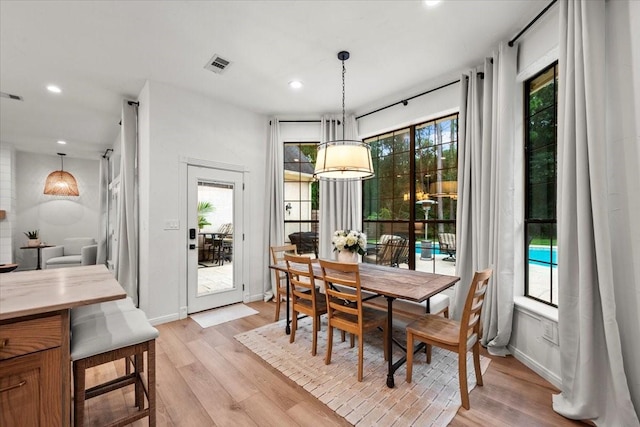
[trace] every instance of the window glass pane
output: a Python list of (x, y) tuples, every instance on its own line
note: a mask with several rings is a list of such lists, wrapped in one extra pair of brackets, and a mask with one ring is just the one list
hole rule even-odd
[(409, 129), (404, 129), (406, 130), (399, 131), (394, 134), (394, 144), (393, 149), (395, 154), (405, 152), (409, 151), (410, 143), (410, 138)]
[[(413, 268), (423, 271), (438, 271), (449, 274), (455, 274), (455, 255), (438, 251), (438, 234), (447, 230), (455, 235), (455, 213), (457, 202), (457, 114), (455, 114), (368, 139), (376, 148), (372, 150), (372, 156), (378, 157), (377, 161), (376, 178), (363, 183), (364, 206), (363, 221), (369, 240), (368, 256), (373, 253), (373, 262), (383, 262), (378, 258), (381, 248), (380, 242), (393, 235), (407, 239), (403, 251), (406, 259), (399, 262), (399, 268)], [(388, 143), (392, 138), (393, 144)]]
[(555, 101), (555, 96), (554, 98), (556, 88), (554, 82), (554, 67), (552, 67), (529, 82), (529, 114), (532, 115), (536, 113), (540, 110), (550, 106), (554, 105)]
[(555, 144), (556, 135), (555, 114), (554, 106), (551, 106), (542, 110), (530, 118), (529, 127), (529, 140), (531, 149), (534, 149), (551, 144)]
[(556, 214), (555, 209), (555, 204), (556, 200), (555, 193), (555, 183), (543, 183), (539, 184), (531, 184), (528, 188), (529, 219), (534, 219), (538, 220), (543, 219), (555, 219)]
[(432, 122), (415, 127), (416, 128), (415, 132), (416, 136), (416, 149), (424, 148), (435, 145), (435, 124)]
[(530, 183), (534, 184), (538, 183), (555, 182), (556, 176), (555, 172), (556, 170), (556, 149), (555, 145), (550, 145), (534, 150), (530, 150), (529, 163), (529, 171)]
[(318, 229), (319, 187), (313, 176), (318, 143), (285, 143), (284, 148), (284, 232), (284, 242), (290, 242), (293, 233), (312, 233), (316, 235)]
[(525, 110), (528, 115), (525, 120), (526, 127), (525, 132), (525, 195), (526, 207), (525, 212), (526, 270), (525, 295), (549, 304), (557, 306), (558, 285), (557, 278), (556, 209), (557, 149), (557, 131), (556, 127), (557, 113), (557, 64), (554, 64), (530, 80), (525, 83)]

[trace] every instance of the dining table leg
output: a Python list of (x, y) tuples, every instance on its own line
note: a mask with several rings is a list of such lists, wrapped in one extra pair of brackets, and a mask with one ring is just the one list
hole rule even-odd
[(389, 296), (385, 296), (388, 305), (387, 312), (387, 323), (386, 334), (388, 361), (388, 366), (387, 385), (390, 389), (394, 387), (394, 376), (393, 376), (395, 369), (392, 356), (393, 350), (392, 327), (393, 323), (392, 312), (393, 301), (395, 298)]
[(285, 331), (288, 336), (291, 333), (290, 322), (290, 284), (288, 271), (286, 274), (285, 272), (286, 280), (286, 322)]

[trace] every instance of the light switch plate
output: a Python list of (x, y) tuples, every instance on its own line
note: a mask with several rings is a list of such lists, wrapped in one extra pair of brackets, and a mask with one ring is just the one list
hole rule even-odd
[(165, 220), (164, 230), (178, 230), (179, 228), (179, 220)]

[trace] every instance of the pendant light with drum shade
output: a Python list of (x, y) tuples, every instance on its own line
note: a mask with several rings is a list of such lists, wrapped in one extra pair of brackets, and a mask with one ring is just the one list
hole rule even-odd
[(45, 184), (44, 191), (44, 195), (71, 196), (79, 196), (78, 186), (75, 177), (71, 174), (63, 170), (63, 159), (66, 154), (62, 153), (57, 153), (61, 159), (61, 170), (51, 172), (47, 177)]
[(369, 145), (361, 141), (345, 139), (345, 75), (346, 71), (344, 61), (348, 59), (350, 55), (348, 51), (341, 51), (337, 55), (342, 64), (342, 140), (338, 140), (321, 143), (318, 148), (315, 170), (315, 176), (320, 179), (327, 180), (356, 180), (369, 178), (374, 175), (370, 147)]

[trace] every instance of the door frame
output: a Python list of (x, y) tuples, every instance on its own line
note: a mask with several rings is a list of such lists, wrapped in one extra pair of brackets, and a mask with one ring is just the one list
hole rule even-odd
[[(188, 166), (195, 166), (217, 169), (242, 173), (242, 180), (245, 184), (249, 170), (243, 165), (226, 163), (184, 156), (180, 156), (179, 162), (180, 166), (180, 205), (185, 209), (179, 209), (180, 227), (180, 243), (184, 250), (184, 255), (179, 258), (179, 269), (180, 284), (178, 297), (179, 303), (179, 310), (178, 317), (181, 319), (188, 317), (188, 249), (189, 241), (188, 237), (189, 225), (187, 214), (188, 194), (187, 195), (188, 177)], [(245, 257), (243, 254), (242, 259), (234, 259), (234, 262), (238, 262), (240, 265), (238, 269), (238, 279), (244, 286), (247, 275)], [(242, 295), (242, 301), (247, 302), (249, 298), (249, 289), (245, 286)], [(242, 205), (246, 207), (246, 191), (241, 191)], [(243, 224), (243, 229), (246, 224), (245, 212), (241, 212), (240, 217)], [(244, 235), (241, 235), (239, 244), (243, 245), (242, 253), (245, 253), (244, 240)]]

